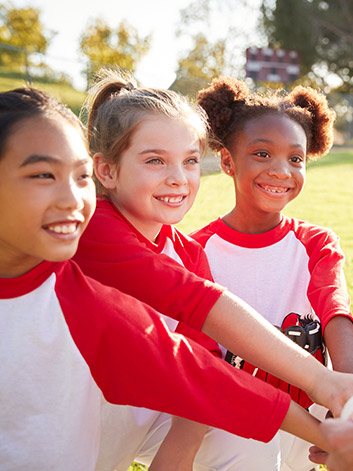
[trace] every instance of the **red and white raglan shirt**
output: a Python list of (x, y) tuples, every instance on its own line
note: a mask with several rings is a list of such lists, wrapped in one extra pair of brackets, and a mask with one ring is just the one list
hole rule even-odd
[[(300, 317), (317, 317), (321, 323), (322, 333), (331, 318), (338, 315), (346, 316), (352, 319), (350, 311), (350, 302), (343, 271), (344, 256), (340, 247), (338, 236), (331, 230), (296, 219), (283, 216), (281, 223), (270, 231), (260, 234), (245, 234), (228, 227), (220, 217), (202, 229), (195, 231), (192, 235), (205, 249), (214, 280), (224, 286), (244, 300), (259, 312), (269, 321), (283, 330), (287, 327), (295, 325)], [(311, 402), (304, 392), (283, 382), (245, 362), (241, 358), (234, 366), (242, 367), (251, 373), (290, 393), (293, 399), (304, 407), (308, 407)]]
[[(146, 238), (124, 217), (110, 200), (98, 197), (96, 210), (80, 240), (78, 250), (73, 259), (79, 264), (84, 273), (106, 285), (114, 287), (148, 304), (162, 314), (169, 328), (192, 338), (217, 355), (221, 356), (217, 343), (200, 331), (204, 319), (224, 289), (210, 282), (212, 278), (206, 255), (198, 243), (172, 226), (163, 224), (155, 244)], [(196, 329), (191, 329), (188, 322), (177, 323), (190, 316), (197, 318)]]
[[(19, 278), (0, 278), (0, 470), (5, 471), (33, 470), (70, 471), (94, 471), (100, 438), (100, 419), (102, 398), (112, 403), (128, 404), (160, 410), (225, 429), (233, 433), (266, 441), (276, 433), (289, 407), (288, 395), (242, 372), (234, 375), (234, 369), (202, 348), (196, 343), (168, 330), (158, 314), (133, 298), (85, 276), (74, 262), (44, 262)], [(195, 328), (201, 322), (198, 315), (191, 315), (188, 321)]]

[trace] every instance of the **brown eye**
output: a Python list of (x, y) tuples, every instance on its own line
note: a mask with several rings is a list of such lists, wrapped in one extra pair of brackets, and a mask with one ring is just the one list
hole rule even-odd
[(290, 160), (295, 163), (301, 163), (305, 160), (300, 156), (292, 156)]
[(270, 157), (268, 153), (269, 152), (263, 151), (258, 151), (260, 152), (256, 152), (255, 155), (260, 156), (258, 157), (266, 158)]

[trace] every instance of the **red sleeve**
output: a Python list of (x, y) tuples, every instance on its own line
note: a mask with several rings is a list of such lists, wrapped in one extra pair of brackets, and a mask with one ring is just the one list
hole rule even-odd
[[(200, 277), (213, 281), (213, 279), (206, 254), (202, 247), (195, 240), (183, 233), (173, 226), (168, 226), (168, 236), (172, 241), (174, 250), (179, 256), (186, 268)], [(221, 358), (222, 354), (217, 342), (202, 332), (191, 327), (184, 322), (179, 322), (175, 331), (182, 334), (185, 336), (194, 340), (212, 353), (212, 354)]]
[(213, 221), (204, 227), (200, 229), (196, 230), (191, 233), (190, 234), (190, 238), (191, 237), (196, 241), (204, 248), (205, 248), (206, 244), (210, 237), (216, 233), (216, 227), (220, 218), (216, 219), (218, 220)]
[(343, 269), (344, 261), (344, 255), (340, 247), (338, 236), (330, 230), (325, 228), (310, 225), (301, 221), (296, 221), (296, 233), (304, 245), (309, 257), (309, 271), (311, 276), (308, 288), (308, 298), (315, 312), (320, 319), (323, 331), (329, 320), (334, 316), (341, 315), (352, 318), (350, 311), (350, 299), (348, 293)]
[(174, 227), (170, 226), (172, 240), (174, 248), (180, 257), (184, 265), (188, 270), (202, 278), (212, 281), (214, 281), (211, 272), (207, 256), (202, 246), (195, 240), (188, 235), (184, 234)]
[[(245, 373), (236, 371), (225, 362), (214, 357), (196, 343), (168, 330), (158, 314), (149, 307), (124, 294), (84, 277), (76, 265), (67, 263), (65, 272), (57, 274), (56, 292), (72, 337), (90, 369), (94, 379), (109, 402), (149, 408), (180, 416), (226, 430), (244, 437), (268, 442), (278, 430), (287, 412), (290, 400), (288, 395)], [(76, 301), (79, 294), (80, 302)]]
[(168, 256), (163, 254), (157, 254), (142, 242), (129, 224), (119, 216), (108, 202), (104, 202), (96, 211), (80, 241), (79, 247), (74, 259), (86, 274), (106, 285), (115, 287), (124, 292), (131, 295), (148, 304), (158, 311), (171, 317), (185, 322), (195, 329), (200, 330), (209, 311), (224, 290), (218, 285), (193, 274)]

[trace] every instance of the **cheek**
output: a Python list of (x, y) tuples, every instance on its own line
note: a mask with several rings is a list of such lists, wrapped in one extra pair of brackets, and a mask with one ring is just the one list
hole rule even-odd
[(96, 206), (96, 192), (94, 182), (93, 184), (93, 180), (85, 190), (83, 196), (83, 198), (85, 202), (85, 209), (87, 213), (87, 216), (90, 217), (92, 216), (95, 210)]
[(200, 170), (198, 167), (197, 171), (195, 168), (195, 171), (190, 175), (189, 176), (188, 180), (189, 182), (189, 186), (193, 188), (193, 190), (197, 192), (200, 186)]
[(304, 186), (306, 178), (306, 172), (304, 168), (299, 174), (298, 177), (298, 182), (302, 189), (303, 185)]

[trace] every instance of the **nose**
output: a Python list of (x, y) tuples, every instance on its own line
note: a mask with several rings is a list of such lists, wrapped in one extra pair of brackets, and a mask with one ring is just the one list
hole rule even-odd
[(282, 160), (276, 160), (278, 161), (273, 161), (268, 171), (269, 175), (281, 179), (287, 179), (291, 177), (291, 172), (289, 166), (289, 165), (286, 161)]
[(79, 210), (83, 209), (84, 205), (84, 201), (81, 189), (77, 185), (75, 181), (70, 181), (63, 184), (58, 187), (57, 199), (56, 202), (58, 208), (66, 210), (73, 210), (71, 209)]
[(188, 180), (186, 176), (186, 171), (182, 164), (181, 165), (177, 165), (173, 166), (168, 169), (168, 174), (166, 179), (166, 183), (169, 185), (174, 186), (181, 186), (187, 184)]

